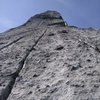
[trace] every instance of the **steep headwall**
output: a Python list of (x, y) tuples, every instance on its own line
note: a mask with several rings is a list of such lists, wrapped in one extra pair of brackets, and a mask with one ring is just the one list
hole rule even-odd
[(100, 100), (100, 30), (92, 29), (82, 29), (74, 26), (70, 26), (65, 22), (64, 21), (59, 12), (53, 11), (46, 11), (46, 12), (39, 14), (36, 15), (32, 17), (24, 24), (16, 28), (11, 29), (5, 32), (4, 34), (0, 35), (0, 100)]

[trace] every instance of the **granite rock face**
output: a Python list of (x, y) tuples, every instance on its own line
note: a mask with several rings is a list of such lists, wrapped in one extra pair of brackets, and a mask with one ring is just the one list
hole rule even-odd
[(32, 17), (24, 24), (16, 28), (11, 29), (7, 31), (0, 35), (0, 100), (100, 100), (100, 30), (90, 28), (86, 29), (78, 28), (74, 26), (68, 26), (68, 24), (64, 22), (63, 18), (61, 16), (58, 12), (54, 11), (46, 11), (46, 12), (39, 14), (36, 15)]

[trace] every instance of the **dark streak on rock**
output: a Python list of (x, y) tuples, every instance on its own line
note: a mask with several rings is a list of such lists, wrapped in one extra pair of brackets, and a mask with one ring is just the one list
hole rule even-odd
[[(34, 45), (27, 51), (25, 56), (23, 58), (19, 63), (19, 65), (17, 71), (10, 75), (9, 74), (10, 78), (10, 82), (9, 83), (4, 90), (3, 89), (0, 96), (0, 100), (7, 100), (7, 99), (9, 96), (12, 90), (15, 83), (16, 79), (19, 75), (20, 71), (21, 71), (28, 56), (31, 52), (33, 49), (34, 51), (34, 48), (42, 37), (43, 37), (44, 33), (46, 33), (47, 29), (46, 29), (42, 35), (36, 40)], [(18, 42), (18, 39), (17, 40)], [(16, 42), (16, 41), (15, 40), (15, 42)]]
[(26, 36), (23, 36), (19, 38), (6, 45), (1, 48), (0, 49), (1, 50), (8, 47), (9, 46), (15, 43), (25, 37)]
[(100, 52), (100, 50), (96, 45), (95, 49), (99, 54)]
[(59, 45), (59, 46), (56, 47), (55, 50), (61, 50), (65, 47)]
[(65, 26), (65, 22), (58, 22), (56, 23), (48, 24), (48, 26), (56, 25)]
[(47, 36), (54, 36), (56, 34), (52, 33)]
[(64, 30), (60, 31), (57, 32), (61, 33), (68, 33), (68, 31)]

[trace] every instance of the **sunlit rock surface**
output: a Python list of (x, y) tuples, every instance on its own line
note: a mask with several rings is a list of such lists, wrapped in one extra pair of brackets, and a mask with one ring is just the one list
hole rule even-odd
[(68, 24), (64, 22), (63, 18), (61, 16), (58, 12), (54, 11), (46, 11), (46, 12), (39, 14), (36, 15), (32, 17), (24, 24), (18, 27), (11, 29), (0, 35), (0, 100), (100, 100), (100, 30), (90, 28), (86, 29), (78, 28), (74, 26), (68, 26)]

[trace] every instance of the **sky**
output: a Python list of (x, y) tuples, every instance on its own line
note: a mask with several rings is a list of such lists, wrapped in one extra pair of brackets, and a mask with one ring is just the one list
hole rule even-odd
[(0, 0), (0, 33), (5, 31), (11, 28), (16, 27), (25, 23), (30, 17), (35, 15), (36, 14), (49, 10), (55, 10), (61, 13), (61, 14), (63, 18), (68, 24), (74, 26), (72, 25), (82, 28), (86, 28), (91, 27), (96, 28), (100, 28), (100, 0)]

